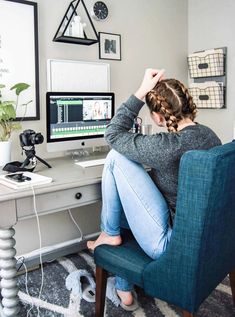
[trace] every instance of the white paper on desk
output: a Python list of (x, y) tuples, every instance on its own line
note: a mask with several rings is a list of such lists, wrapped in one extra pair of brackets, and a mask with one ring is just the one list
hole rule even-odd
[[(19, 172), (24, 174), (23, 175), (31, 178), (31, 180), (22, 182), (17, 182), (6, 177), (7, 174), (3, 175), (0, 175), (0, 184), (2, 184), (8, 187), (15, 189), (20, 189), (29, 188), (32, 186), (36, 186), (45, 184), (50, 183), (52, 182), (52, 178), (37, 174), (29, 172), (25, 171), (27, 172)], [(18, 174), (16, 173), (10, 173), (13, 174)]]

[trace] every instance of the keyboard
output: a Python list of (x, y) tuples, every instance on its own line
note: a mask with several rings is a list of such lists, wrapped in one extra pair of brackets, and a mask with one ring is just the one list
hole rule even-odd
[(80, 161), (75, 163), (75, 164), (80, 166), (84, 168), (91, 167), (95, 166), (104, 165), (106, 159), (104, 158), (100, 159), (91, 159), (87, 161)]

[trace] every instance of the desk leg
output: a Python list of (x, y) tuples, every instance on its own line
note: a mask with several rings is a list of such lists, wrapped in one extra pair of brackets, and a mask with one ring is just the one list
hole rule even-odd
[(16, 265), (16, 261), (15, 257), (16, 251), (14, 247), (15, 245), (15, 240), (13, 237), (16, 231), (12, 228), (7, 229), (0, 229), (0, 262), (1, 292), (2, 298), (3, 315), (7, 317), (17, 317), (18, 313), (20, 309), (18, 303), (19, 305), (18, 291), (16, 275), (17, 274)]

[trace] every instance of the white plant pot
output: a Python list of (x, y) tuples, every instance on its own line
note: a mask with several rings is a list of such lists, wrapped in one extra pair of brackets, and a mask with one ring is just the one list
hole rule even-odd
[(11, 141), (0, 141), (0, 167), (3, 167), (5, 164), (10, 162), (11, 160)]

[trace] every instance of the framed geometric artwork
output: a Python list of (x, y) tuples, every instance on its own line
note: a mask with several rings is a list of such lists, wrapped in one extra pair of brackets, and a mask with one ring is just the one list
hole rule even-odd
[(38, 48), (38, 28), (37, 7), (37, 3), (28, 1), (18, 0), (0, 0), (0, 84), (4, 84), (6, 88), (1, 90), (3, 99), (8, 100), (16, 100), (16, 97), (13, 91), (9, 89), (17, 83), (25, 83), (29, 85), (29, 88), (22, 92), (19, 97), (19, 104), (25, 104), (32, 100), (26, 107), (17, 107), (17, 120), (37, 120), (40, 118), (39, 109), (39, 81)]
[(99, 58), (102, 59), (117, 60), (121, 60), (121, 35), (117, 34), (99, 32)]

